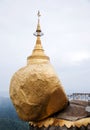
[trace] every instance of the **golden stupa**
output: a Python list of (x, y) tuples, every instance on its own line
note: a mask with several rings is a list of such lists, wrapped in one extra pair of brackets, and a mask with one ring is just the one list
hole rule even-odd
[(26, 121), (38, 121), (44, 119), (57, 112), (63, 109), (67, 106), (68, 102), (67, 96), (66, 95), (64, 91), (60, 81), (51, 64), (48, 56), (46, 56), (42, 47), (40, 38), (42, 35), (43, 34), (40, 27), (40, 21), (39, 16), (40, 18), (40, 13), (38, 10), (38, 22), (36, 32), (33, 34), (37, 37), (36, 44), (32, 53), (32, 55), (27, 58), (27, 65), (24, 67), (18, 70), (13, 76), (11, 80), (10, 87), (10, 96), (18, 114), (20, 118)]

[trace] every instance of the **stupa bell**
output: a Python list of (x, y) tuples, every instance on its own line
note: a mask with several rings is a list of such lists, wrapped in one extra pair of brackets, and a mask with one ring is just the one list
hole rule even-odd
[(51, 115), (63, 109), (67, 106), (68, 102), (67, 96), (66, 95), (64, 91), (60, 81), (51, 64), (48, 56), (45, 55), (43, 48), (41, 44), (40, 36), (44, 35), (43, 34), (40, 27), (40, 23), (39, 16), (40, 18), (40, 14), (38, 11), (38, 22), (36, 32), (33, 34), (37, 37), (36, 44), (32, 53), (32, 55), (27, 58), (27, 65), (24, 67), (18, 70), (13, 76), (11, 80), (10, 87), (10, 96), (18, 114), (20, 118), (26, 121), (38, 121), (50, 116)]

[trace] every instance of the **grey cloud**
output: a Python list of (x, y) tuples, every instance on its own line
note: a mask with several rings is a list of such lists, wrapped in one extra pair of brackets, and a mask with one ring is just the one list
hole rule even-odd
[(71, 92), (78, 91), (88, 91), (90, 90), (89, 86), (90, 82), (89, 80), (90, 74), (90, 68), (89, 70), (90, 63), (90, 59), (80, 62), (79, 66), (74, 65), (73, 61), (68, 62), (68, 58), (69, 58), (71, 54), (72, 56), (78, 52), (90, 52), (90, 2), (87, 0), (81, 0), (83, 1), (75, 0), (68, 0), (70, 1), (65, 0), (47, 1), (45, 0), (38, 3), (38, 1), (32, 0), (34, 1), (28, 0), (14, 0), (16, 1), (8, 0), (2, 0), (4, 1), (0, 1), (0, 80), (1, 78), (0, 90), (9, 90), (9, 85), (11, 77), (13, 73), (26, 64), (26, 60), (27, 56), (31, 54), (33, 48), (35, 43), (35, 39), (32, 35), (36, 28), (37, 24), (37, 18), (36, 14), (38, 9), (40, 9), (42, 14), (41, 19), (41, 26), (43, 33), (44, 31), (45, 36), (40, 39), (42, 39), (42, 43), (45, 50), (46, 54), (50, 56), (51, 62), (55, 68), (55, 69), (60, 77), (61, 80), (65, 87), (65, 90), (68, 92), (73, 91)]

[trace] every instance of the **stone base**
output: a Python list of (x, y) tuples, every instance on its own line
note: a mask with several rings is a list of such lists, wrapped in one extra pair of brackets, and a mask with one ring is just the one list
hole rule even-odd
[(90, 113), (85, 110), (85, 109), (88, 104), (88, 102), (83, 101), (73, 100), (72, 102), (71, 100), (67, 108), (62, 111), (60, 111), (57, 113), (56, 113), (50, 117), (46, 118), (46, 119), (36, 122), (29, 122), (30, 128), (30, 130), (90, 130)]

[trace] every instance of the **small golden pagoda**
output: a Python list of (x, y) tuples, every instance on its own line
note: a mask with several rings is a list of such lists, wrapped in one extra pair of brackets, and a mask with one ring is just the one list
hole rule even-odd
[(36, 44), (32, 53), (32, 55), (27, 58), (27, 65), (24, 67), (18, 70), (13, 76), (11, 80), (10, 87), (10, 96), (18, 114), (20, 118), (26, 121), (38, 121), (42, 120), (59, 111), (60, 111), (66, 107), (68, 103), (68, 99), (65, 93), (62, 85), (50, 62), (50, 61), (49, 57), (45, 55), (41, 42), (40, 38), (43, 34), (40, 27), (40, 13), (38, 10), (38, 22), (36, 32), (33, 34), (37, 37)]
[(40, 38), (43, 34), (40, 27), (40, 21), (39, 17), (41, 16), (39, 10), (37, 16), (38, 14), (38, 22), (36, 32), (35, 31), (34, 36), (38, 37), (37, 38), (35, 47), (32, 53), (32, 55), (27, 58), (28, 64), (35, 63), (42, 63), (40, 62), (45, 63), (49, 62), (49, 57), (45, 55), (43, 48), (41, 44), (41, 42)]

